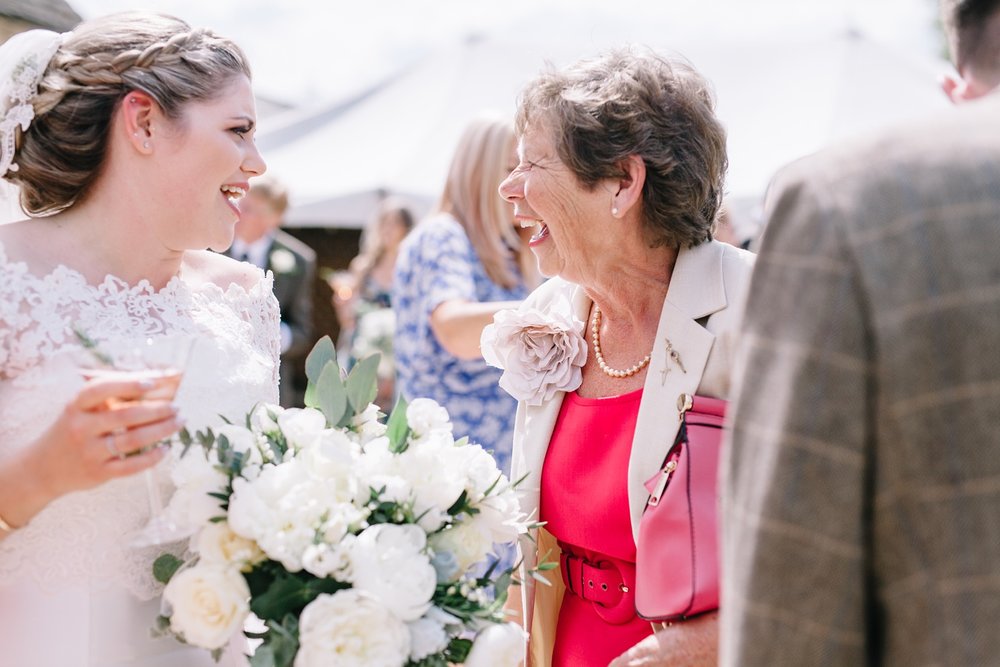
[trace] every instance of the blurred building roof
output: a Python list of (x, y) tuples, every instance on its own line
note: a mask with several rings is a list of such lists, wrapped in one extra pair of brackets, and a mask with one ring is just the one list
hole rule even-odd
[(17, 19), (33, 25), (58, 31), (69, 31), (82, 21), (81, 17), (65, 0), (0, 0), (0, 17)]

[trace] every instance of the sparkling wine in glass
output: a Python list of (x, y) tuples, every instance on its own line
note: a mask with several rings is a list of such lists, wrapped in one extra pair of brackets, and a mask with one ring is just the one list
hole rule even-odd
[[(145, 399), (173, 401), (180, 386), (184, 371), (196, 338), (187, 335), (175, 334), (147, 338), (115, 349), (98, 348), (84, 336), (78, 334), (86, 349), (79, 364), (80, 373), (86, 380), (111, 377), (123, 380), (149, 380), (153, 386), (143, 394)], [(153, 469), (147, 469), (142, 473), (146, 486), (150, 518), (146, 526), (135, 533), (130, 541), (132, 547), (145, 547), (177, 540), (175, 527), (163, 515), (164, 503)], [(110, 399), (107, 406), (112, 409), (129, 401), (123, 399)], [(147, 451), (151, 448), (172, 442), (173, 438), (169, 438), (142, 449), (139, 453)]]

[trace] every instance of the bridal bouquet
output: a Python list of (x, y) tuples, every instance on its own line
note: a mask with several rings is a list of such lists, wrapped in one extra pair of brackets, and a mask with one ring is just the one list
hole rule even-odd
[(511, 541), (531, 527), (520, 512), (513, 488), (485, 449), (453, 436), (447, 411), (429, 399), (398, 404), (385, 425), (375, 405), (377, 356), (360, 361), (345, 379), (336, 363), (333, 343), (325, 337), (308, 356), (306, 409), (288, 409), (261, 404), (241, 423), (181, 436), (182, 448), (172, 474), (178, 488), (165, 512), (166, 520), (191, 527), (190, 558), (164, 554), (154, 563), (154, 575), (165, 585), (159, 631), (220, 654), (252, 612), (266, 623), (266, 631), (247, 635), (262, 641), (250, 661), (254, 667), (377, 666), (444, 667), (449, 664), (515, 666), (520, 662), (523, 632), (505, 620), (502, 608), (512, 572), (495, 572), (484, 565), (494, 544)]

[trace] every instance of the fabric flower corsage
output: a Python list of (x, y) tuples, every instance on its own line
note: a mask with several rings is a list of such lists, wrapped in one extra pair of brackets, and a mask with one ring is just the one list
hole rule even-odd
[(531, 406), (538, 406), (549, 400), (559, 391), (574, 391), (582, 383), (582, 368), (587, 358), (587, 344), (581, 333), (585, 324), (573, 314), (569, 300), (562, 296), (543, 311), (536, 308), (497, 311), (493, 322), (484, 329), (481, 339), (481, 348), (485, 360), (489, 365), (503, 369), (499, 384), (508, 393)]

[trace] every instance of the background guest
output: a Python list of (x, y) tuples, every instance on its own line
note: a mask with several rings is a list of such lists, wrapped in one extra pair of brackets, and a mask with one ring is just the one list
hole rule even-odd
[(273, 271), (275, 293), (281, 309), (281, 363), (280, 402), (285, 407), (300, 406), (306, 383), (301, 367), (301, 359), (308, 351), (314, 341), (312, 335), (312, 291), (316, 260), (314, 251), (303, 243), (279, 228), (288, 205), (288, 192), (284, 185), (269, 176), (253, 180), (250, 190), (240, 203), (240, 219), (236, 226), (235, 239), (226, 254), (242, 261), (247, 261), (267, 271)]
[[(520, 308), (525, 318), (571, 310), (585, 361), (577, 378), (554, 371), (573, 362), (547, 351), (548, 364), (534, 370), (540, 386), (526, 387), (517, 410), (513, 479), (524, 477), (521, 508), (548, 523), (521, 546), (528, 568), (543, 558), (562, 563), (552, 586), (540, 586), (522, 575), (521, 600), (530, 634), (530, 663), (535, 666), (708, 665), (716, 662), (717, 620), (714, 612), (655, 630), (635, 613), (635, 561), (639, 520), (649, 495), (643, 484), (657, 473), (673, 443), (680, 424), (676, 406), (682, 392), (724, 398), (728, 396), (731, 347), (752, 264), (752, 254), (712, 239), (727, 164), (725, 131), (716, 116), (709, 84), (687, 62), (622, 49), (541, 75), (524, 89), (517, 113), (519, 164), (499, 188), (503, 197), (514, 205), (516, 219), (536, 229), (529, 243), (543, 275), (554, 276)], [(516, 336), (503, 357), (522, 365), (548, 348), (534, 327)], [(574, 583), (569, 571), (581, 572), (589, 567), (617, 574), (602, 593)], [(718, 568), (713, 558), (702, 558), (698, 567)], [(550, 376), (568, 381), (546, 388)]]
[(395, 402), (395, 363), (393, 349), (393, 335), (395, 327), (395, 317), (391, 302), (391, 293), (396, 261), (402, 241), (414, 226), (414, 217), (410, 209), (399, 200), (389, 198), (382, 201), (362, 235), (360, 254), (351, 262), (349, 271), (336, 273), (330, 279), (333, 303), (341, 328), (338, 347), (348, 369), (358, 360), (374, 353), (381, 355), (378, 373), (378, 395), (375, 402), (387, 413)]
[(795, 163), (777, 176), (768, 199), (768, 221), (748, 303), (728, 465), (724, 528), (722, 665), (737, 667), (782, 665), (829, 666), (1000, 665), (1000, 361), (990, 350), (1000, 328), (1000, 93), (987, 93), (1000, 82), (1000, 1), (944, 2), (944, 15), (961, 81), (953, 80), (954, 100), (985, 97), (948, 115)]
[(397, 318), (395, 346), (399, 391), (405, 398), (431, 397), (448, 410), (457, 435), (466, 435), (493, 453), (502, 471), (509, 472), (515, 401), (497, 385), (501, 373), (484, 362), (479, 349), (480, 334), (498, 309), (515, 306), (537, 283), (537, 271), (515, 224), (512, 206), (496, 197), (497, 187), (515, 163), (513, 130), (508, 121), (483, 119), (470, 123), (458, 142), (441, 198), (431, 216), (420, 223), (403, 243), (397, 263), (392, 299)]

